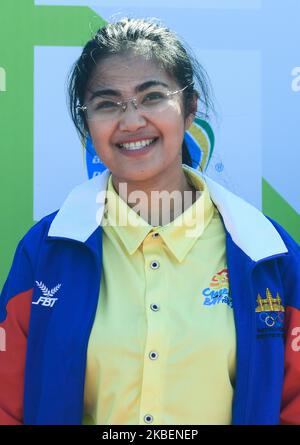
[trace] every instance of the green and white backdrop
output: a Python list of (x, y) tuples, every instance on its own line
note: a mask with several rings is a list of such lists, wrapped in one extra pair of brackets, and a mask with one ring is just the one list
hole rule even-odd
[(8, 271), (17, 242), (34, 222), (59, 207), (70, 189), (87, 178), (86, 159), (68, 114), (66, 105), (65, 82), (70, 66), (79, 54), (81, 48), (102, 23), (127, 15), (138, 17), (158, 17), (177, 32), (192, 48), (209, 73), (215, 91), (217, 116), (210, 124), (215, 138), (204, 129), (200, 137), (209, 139), (206, 148), (211, 156), (208, 171), (209, 175), (277, 220), (300, 242), (300, 118), (299, 114), (300, 96), (300, 45), (299, 28), (300, 0), (150, 0), (0, 0), (0, 204), (0, 288)]

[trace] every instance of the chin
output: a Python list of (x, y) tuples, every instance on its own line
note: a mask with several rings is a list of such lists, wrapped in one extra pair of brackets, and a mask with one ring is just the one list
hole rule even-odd
[(114, 176), (119, 179), (120, 182), (128, 182), (126, 183), (134, 182), (147, 181), (151, 179), (151, 178), (155, 178), (159, 173), (163, 173), (158, 169), (149, 169), (147, 168), (143, 169), (141, 168), (139, 169), (123, 172), (118, 173), (118, 172), (113, 173), (113, 177)]

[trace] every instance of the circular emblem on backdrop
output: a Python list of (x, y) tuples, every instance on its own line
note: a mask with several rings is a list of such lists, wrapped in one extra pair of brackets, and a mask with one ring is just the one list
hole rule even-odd
[[(184, 139), (190, 154), (192, 161), (192, 167), (196, 169), (200, 167), (202, 171), (205, 171), (210, 161), (213, 152), (215, 139), (213, 131), (210, 125), (202, 119), (196, 118), (188, 131), (185, 132)], [(86, 162), (88, 177), (91, 178), (106, 169), (106, 167), (96, 153), (89, 135), (86, 140)]]
[(185, 132), (184, 140), (186, 143), (190, 154), (192, 159), (192, 165), (195, 169), (200, 167), (202, 171), (206, 170), (208, 166), (213, 153), (215, 140), (214, 134), (212, 129), (208, 122), (198, 118), (195, 118), (194, 122), (186, 133)]

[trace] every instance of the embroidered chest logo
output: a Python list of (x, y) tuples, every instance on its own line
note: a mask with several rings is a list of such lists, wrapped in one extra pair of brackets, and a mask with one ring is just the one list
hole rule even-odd
[(206, 288), (202, 291), (202, 294), (205, 298), (203, 304), (209, 306), (219, 304), (225, 304), (232, 308), (232, 299), (229, 293), (228, 268), (224, 268), (213, 276), (210, 283), (210, 286)]
[(263, 338), (267, 336), (271, 336), (275, 337), (283, 335), (284, 312), (285, 312), (279, 293), (277, 292), (275, 299), (270, 292), (269, 288), (267, 288), (265, 293), (265, 297), (263, 299), (259, 293), (257, 299), (257, 306), (255, 312), (257, 313), (259, 326), (258, 329), (258, 338)]
[(43, 282), (40, 282), (36, 281), (36, 283), (39, 288), (42, 292), (43, 296), (40, 296), (38, 300), (31, 303), (37, 305), (41, 304), (42, 306), (53, 307), (56, 302), (58, 298), (53, 298), (56, 293), (57, 293), (61, 286), (60, 282), (57, 286), (49, 290), (45, 285)]

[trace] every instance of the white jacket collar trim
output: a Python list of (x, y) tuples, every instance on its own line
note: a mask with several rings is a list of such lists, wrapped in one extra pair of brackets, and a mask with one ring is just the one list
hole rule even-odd
[[(224, 223), (234, 242), (240, 248), (254, 261), (258, 261), (268, 257), (288, 252), (283, 240), (271, 222), (256, 208), (203, 174), (197, 170), (192, 169), (206, 181), (212, 200), (218, 209), (223, 218)], [(88, 239), (101, 223), (104, 210), (105, 195), (110, 172), (106, 170), (100, 174), (73, 189), (52, 222), (48, 235), (52, 237), (62, 237), (84, 242)]]
[(53, 220), (49, 229), (48, 236), (55, 237), (60, 237), (72, 239), (83, 242), (85, 242), (100, 224), (104, 211), (104, 207), (107, 184), (110, 172), (106, 169), (104, 172), (77, 186), (70, 192), (62, 206)]

